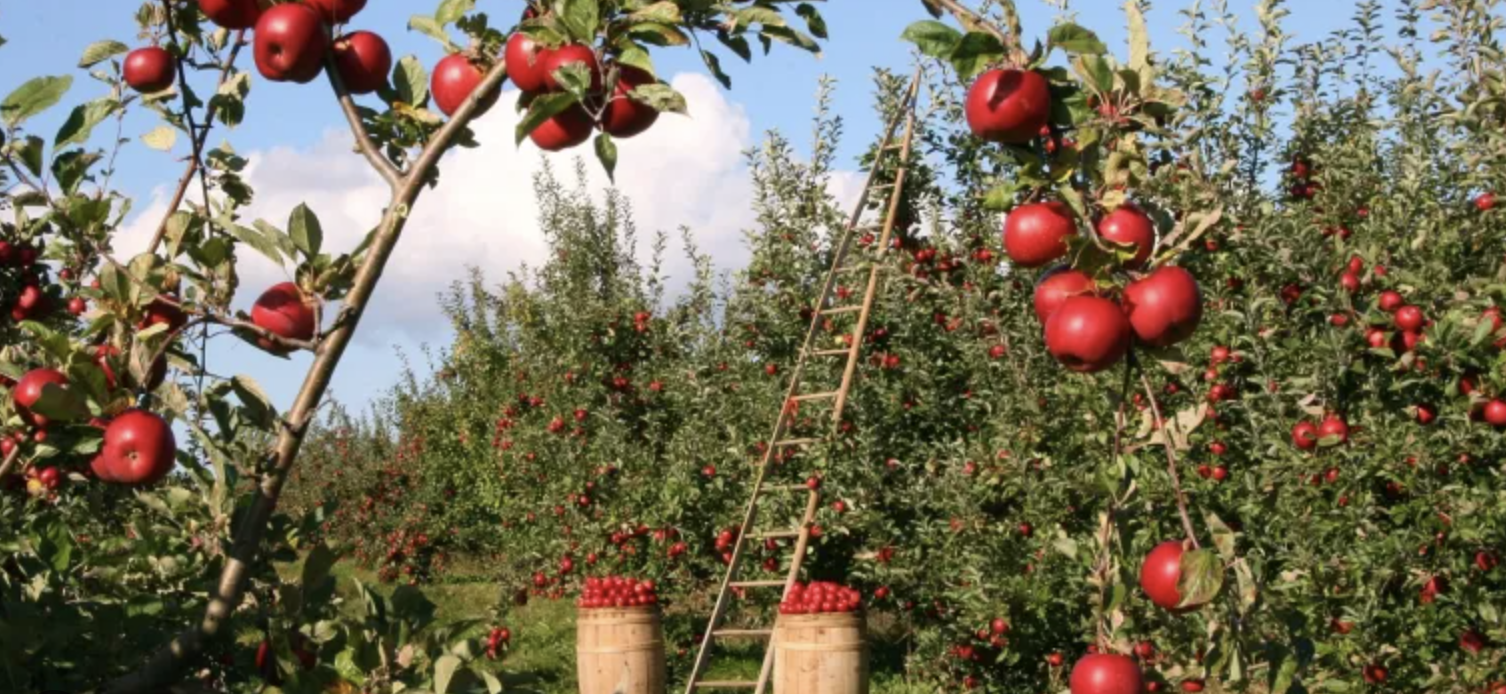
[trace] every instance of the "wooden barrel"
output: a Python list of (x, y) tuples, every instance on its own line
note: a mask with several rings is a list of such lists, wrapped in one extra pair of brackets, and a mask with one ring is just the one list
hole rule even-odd
[(869, 690), (868, 658), (864, 618), (857, 612), (807, 615), (781, 615), (777, 622), (774, 646), (773, 693), (778, 694), (866, 694)]
[(666, 686), (665, 662), (666, 656), (661, 619), (658, 607), (579, 609), (577, 620), (577, 669), (581, 694), (664, 694)]

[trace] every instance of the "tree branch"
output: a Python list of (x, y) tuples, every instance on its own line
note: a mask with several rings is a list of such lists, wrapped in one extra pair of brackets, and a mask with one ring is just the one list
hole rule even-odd
[(0, 462), (0, 480), (9, 475), (15, 463), (20, 457), (21, 449), (21, 445), (17, 444), (5, 458), (3, 462)]
[(499, 60), (449, 122), (435, 134), (412, 169), (399, 180), (364, 262), (359, 268), (338, 320), (315, 351), (315, 358), (277, 440), (269, 471), (262, 478), (255, 498), (238, 527), (217, 587), (212, 592), (204, 617), (157, 652), (142, 668), (109, 684), (103, 691), (109, 694), (144, 694), (158, 692), (176, 680), (183, 667), (202, 650), (204, 642), (219, 635), (237, 606), (270, 519), (277, 506), (283, 488), (292, 471), (305, 434), (323, 398), (335, 370), (356, 329), (407, 222), (413, 205), (424, 190), (431, 171), (477, 114), (480, 97), (499, 87), (505, 75), (505, 63)]
[(1141, 382), (1158, 428), (1163, 432), (1163, 443), (1168, 461), (1168, 470), (1173, 486), (1178, 509), (1184, 530), (1195, 549), (1201, 549), (1188, 509), (1187, 497), (1180, 482), (1177, 461), (1174, 450), (1175, 443), (1170, 432), (1166, 431), (1167, 422), (1163, 419), (1154, 391), (1148, 379), (1142, 369), (1141, 374)]
[(366, 129), (357, 110), (352, 97), (343, 83), (332, 50), (327, 55), (325, 63), (325, 72), (336, 95), (342, 111), (355, 138), (358, 149), (372, 167), (386, 182), (391, 190), (395, 190), (402, 184), (402, 175), (392, 163), (377, 148)]
[(1022, 52), (1018, 36), (1012, 36), (995, 25), (986, 17), (954, 0), (931, 0), (936, 4), (949, 12), (968, 30), (975, 28), (981, 29), (997, 38), (1005, 48), (1018, 52)]
[[(218, 112), (217, 104), (211, 103), (205, 112), (205, 122), (202, 129), (195, 125), (190, 104), (187, 82), (188, 77), (185, 61), (177, 57), (177, 70), (185, 117), (192, 145), (192, 155), (167, 207), (167, 211), (158, 227), (146, 252), (155, 253), (165, 238), (169, 221), (178, 210), (194, 177), (203, 171), (202, 152)], [(235, 34), (230, 51), (221, 69), (217, 85), (224, 86), (245, 42), (246, 30), (242, 29)], [(168, 30), (175, 40), (176, 34), (171, 0), (162, 0), (166, 13)], [(208, 184), (200, 178), (204, 190), (206, 214), (209, 202)]]

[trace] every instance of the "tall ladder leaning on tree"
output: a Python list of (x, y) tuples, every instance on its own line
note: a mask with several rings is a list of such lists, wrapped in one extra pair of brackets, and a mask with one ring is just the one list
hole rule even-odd
[[(781, 588), (781, 597), (787, 596), (800, 575), (820, 497), (819, 491), (802, 484), (767, 485), (770, 471), (784, 449), (809, 447), (827, 440), (838, 428), (853, 385), (868, 324), (884, 270), (881, 255), (888, 251), (900, 206), (916, 128), (916, 104), (923, 73), (917, 69), (905, 95), (886, 127), (857, 205), (832, 252), (832, 265), (826, 273), (802, 348), (790, 372), (790, 383), (760, 461), (751, 493), (727, 568), (686, 687), (686, 694), (713, 689), (746, 689), (758, 694), (766, 692), (773, 671), (775, 632), (771, 624), (765, 628), (722, 628), (734, 594), (750, 589)], [(765, 653), (757, 680), (703, 680), (718, 639), (752, 639), (765, 641)], [(784, 580), (738, 580), (749, 542), (773, 539), (794, 539), (793, 554)], [(803, 492), (808, 495), (798, 527), (768, 531), (755, 530), (764, 494), (797, 494)], [(801, 404), (830, 402), (832, 410), (826, 438), (787, 438)], [(837, 388), (829, 390), (807, 390), (806, 375), (808, 363), (838, 357), (845, 359)], [(818, 342), (830, 317), (855, 314), (857, 318), (844, 348), (823, 350)], [(842, 278), (867, 274), (866, 286), (859, 303), (838, 305)], [(861, 222), (873, 196), (887, 190), (888, 196), (881, 221), (875, 225)], [(863, 244), (864, 249), (854, 252), (855, 239), (877, 232), (876, 242)], [(889, 182), (880, 182), (880, 174), (893, 172)], [(885, 167), (892, 160), (892, 171)]]

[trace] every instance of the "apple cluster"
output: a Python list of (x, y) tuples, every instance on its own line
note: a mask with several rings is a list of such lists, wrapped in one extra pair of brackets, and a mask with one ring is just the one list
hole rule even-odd
[(794, 584), (779, 606), (779, 614), (792, 615), (857, 612), (860, 608), (862, 601), (861, 595), (857, 590), (831, 582), (814, 581), (808, 584)]
[(587, 578), (584, 588), (576, 604), (580, 609), (594, 609), (644, 607), (653, 607), (659, 604), (656, 583), (651, 580), (640, 580), (617, 576)]
[(511, 643), (512, 633), (507, 627), (498, 626), (490, 630), (487, 639), (486, 655), (489, 660), (497, 660), (502, 649), (506, 648)]
[[(590, 77), (590, 95), (586, 102), (573, 105), (548, 119), (530, 133), (533, 143), (547, 151), (561, 151), (584, 143), (596, 128), (616, 138), (629, 138), (645, 132), (658, 120), (659, 111), (631, 97), (633, 91), (639, 87), (657, 83), (656, 77), (646, 70), (620, 62), (608, 63), (605, 70), (595, 50), (586, 44), (545, 45), (522, 29), (509, 37), (504, 53), (508, 78), (523, 91), (525, 100), (544, 94), (564, 91), (557, 77), (558, 70), (574, 65), (585, 69)], [(610, 89), (604, 89), (604, 73), (615, 73), (617, 79)]]
[[(132, 486), (149, 485), (164, 479), (175, 466), (176, 444), (174, 434), (166, 421), (154, 413), (139, 409), (127, 409), (111, 419), (94, 418), (89, 424), (103, 431), (103, 444), (90, 465), (90, 470), (102, 481)], [(66, 390), (70, 385), (69, 377), (56, 369), (39, 368), (29, 372), (17, 381), (12, 391), (12, 405), (23, 423), (31, 427), (33, 440), (40, 443), (46, 440), (48, 427), (53, 423), (48, 416), (33, 410), (49, 389)], [(0, 450), (8, 457), (18, 443), (13, 435), (0, 444)]]

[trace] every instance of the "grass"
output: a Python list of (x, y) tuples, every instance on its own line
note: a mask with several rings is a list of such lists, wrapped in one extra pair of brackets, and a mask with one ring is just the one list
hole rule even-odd
[[(519, 694), (574, 694), (578, 691), (575, 670), (575, 608), (570, 600), (553, 601), (534, 599), (525, 606), (508, 608), (506, 623), (513, 633), (513, 642), (500, 670), (510, 691)], [(424, 592), (436, 606), (436, 616), (440, 620), (485, 618), (504, 595), (499, 584), (478, 580), (454, 580), (424, 587)], [(756, 679), (763, 652), (754, 645), (720, 648), (706, 679)], [(338, 594), (345, 600), (341, 608), (351, 616), (359, 615), (360, 603), (355, 584), (355, 578), (384, 595), (390, 594), (391, 587), (378, 583), (374, 574), (354, 567), (348, 562), (340, 562), (333, 570)], [(898, 667), (874, 667), (871, 694), (917, 694), (933, 692), (934, 688), (906, 682)], [(681, 658), (671, 652), (671, 681), (668, 692), (683, 691), (683, 677), (694, 651)], [(893, 652), (892, 643), (877, 643), (875, 662), (902, 663), (902, 655)]]

